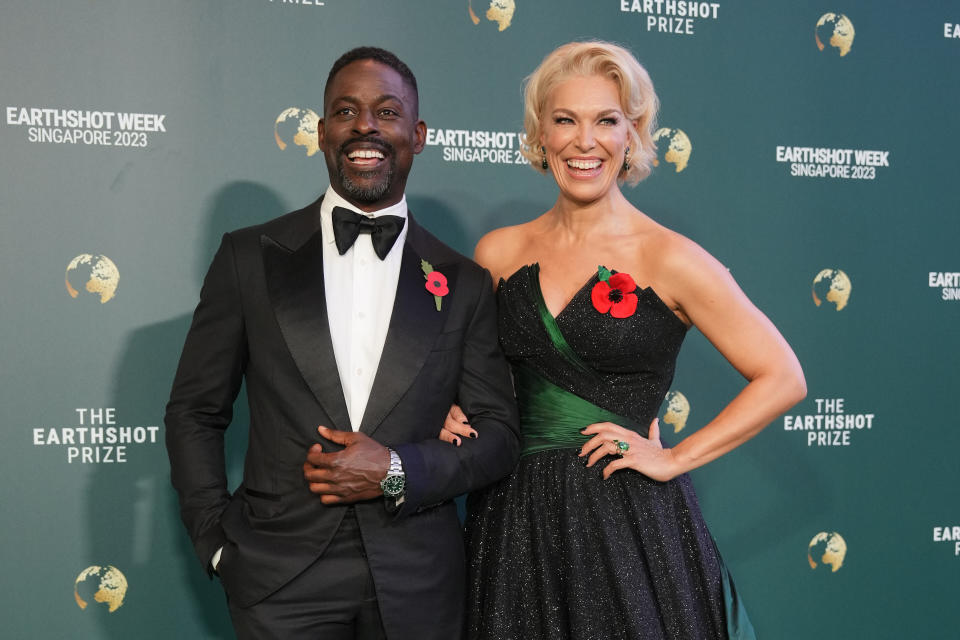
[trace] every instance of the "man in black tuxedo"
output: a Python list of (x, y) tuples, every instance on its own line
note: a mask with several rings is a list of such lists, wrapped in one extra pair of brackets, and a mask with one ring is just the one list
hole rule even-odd
[[(226, 234), (207, 274), (182, 355), (166, 413), (166, 440), (183, 519), (203, 566), (221, 576), (236, 631), (241, 638), (371, 638), (452, 640), (462, 635), (465, 575), (461, 527), (452, 498), (506, 476), (518, 458), (517, 418), (508, 368), (497, 344), (495, 306), (489, 273), (435, 239), (408, 215), (403, 188), (414, 156), (424, 148), (426, 127), (419, 118), (416, 79), (392, 53), (367, 47), (346, 52), (333, 66), (327, 80), (319, 138), (329, 173), (330, 189), (315, 203), (264, 224)], [(223, 441), (235, 398), (245, 378), (250, 408), (249, 440), (242, 485), (231, 495), (226, 488)], [(459, 402), (478, 436), (455, 446), (437, 438), (452, 402)]]

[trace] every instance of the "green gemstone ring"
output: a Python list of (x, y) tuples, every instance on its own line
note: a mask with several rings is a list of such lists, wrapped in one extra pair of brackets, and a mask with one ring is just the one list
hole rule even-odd
[(622, 456), (629, 451), (630, 445), (629, 443), (624, 441), (619, 440), (615, 440), (612, 442), (616, 445), (618, 455)]

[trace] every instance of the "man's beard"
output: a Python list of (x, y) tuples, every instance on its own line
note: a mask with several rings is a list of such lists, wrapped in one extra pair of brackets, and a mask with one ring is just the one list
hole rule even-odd
[[(337, 164), (337, 170), (341, 185), (348, 195), (358, 202), (372, 203), (380, 200), (391, 186), (394, 172), (392, 162), (389, 163), (386, 172), (380, 175), (380, 179), (373, 183), (366, 186), (354, 182), (347, 174), (344, 167), (342, 155)], [(363, 179), (376, 175), (377, 171), (358, 171), (358, 176)]]
[[(374, 203), (380, 200), (388, 191), (392, 185), (394, 173), (394, 148), (389, 142), (376, 138), (351, 139), (341, 145), (337, 157), (337, 170), (341, 185), (348, 195), (358, 202)], [(387, 168), (378, 181), (369, 186), (363, 186), (355, 182), (348, 176), (344, 166), (347, 145), (359, 141), (370, 142), (379, 147), (387, 162)], [(377, 171), (357, 171), (358, 178), (365, 179), (370, 178), (376, 175)]]

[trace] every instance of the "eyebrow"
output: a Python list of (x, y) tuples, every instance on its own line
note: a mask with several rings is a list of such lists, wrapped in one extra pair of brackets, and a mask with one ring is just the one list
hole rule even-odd
[[(621, 109), (606, 109), (596, 114), (598, 118), (610, 115), (625, 115)], [(561, 113), (566, 113), (570, 114), (579, 115), (576, 111), (567, 108), (561, 107), (555, 108), (552, 113), (554, 114)]]
[[(387, 101), (393, 100), (403, 104), (405, 104), (402, 98), (393, 94), (384, 94), (379, 96), (374, 100), (375, 104), (380, 104)], [(347, 95), (333, 98), (333, 102), (341, 101), (353, 103), (357, 103), (361, 100), (355, 96)]]

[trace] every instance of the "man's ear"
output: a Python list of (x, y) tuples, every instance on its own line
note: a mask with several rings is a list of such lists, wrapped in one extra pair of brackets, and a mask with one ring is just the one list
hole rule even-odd
[(318, 136), (318, 146), (321, 151), (325, 151), (324, 144), (325, 146), (325, 138), (324, 119), (322, 118), (318, 120), (317, 134)]
[(415, 136), (416, 138), (413, 150), (415, 154), (419, 154), (425, 148), (426, 140), (427, 126), (423, 120), (418, 120), (415, 126)]

